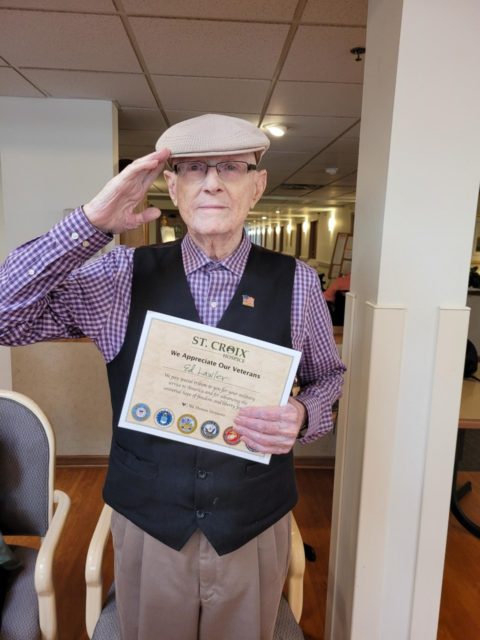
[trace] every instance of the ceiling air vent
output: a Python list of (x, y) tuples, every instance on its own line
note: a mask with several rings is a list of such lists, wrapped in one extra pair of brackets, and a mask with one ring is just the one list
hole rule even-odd
[(324, 185), (309, 184), (295, 183), (284, 183), (280, 185), (281, 189), (293, 191), (312, 191), (320, 188)]

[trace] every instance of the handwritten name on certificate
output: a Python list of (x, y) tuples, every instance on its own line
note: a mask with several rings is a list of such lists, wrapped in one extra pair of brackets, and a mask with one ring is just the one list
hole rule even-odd
[(241, 440), (233, 426), (233, 420), (241, 406), (279, 406), (287, 403), (301, 356), (300, 352), (224, 330), (149, 311), (146, 317), (118, 426), (268, 464), (271, 455), (249, 449)]

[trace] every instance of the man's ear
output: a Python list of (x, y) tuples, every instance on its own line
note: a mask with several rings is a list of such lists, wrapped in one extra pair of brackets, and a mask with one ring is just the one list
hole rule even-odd
[(163, 174), (166, 181), (169, 192), (170, 197), (174, 205), (177, 206), (176, 178), (176, 174), (172, 171), (164, 170)]
[(267, 182), (267, 171), (264, 169), (255, 173), (255, 187), (254, 194), (252, 198), (251, 208), (253, 208), (258, 201), (262, 196), (266, 188)]

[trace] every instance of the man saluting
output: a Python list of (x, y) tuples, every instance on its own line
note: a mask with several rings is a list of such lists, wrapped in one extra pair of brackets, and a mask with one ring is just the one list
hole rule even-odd
[[(109, 182), (90, 202), (79, 208), (43, 236), (13, 251), (0, 269), (0, 344), (17, 345), (59, 337), (91, 336), (106, 360), (113, 408), (113, 436), (104, 498), (113, 508), (112, 526), (115, 554), (116, 601), (124, 640), (271, 640), (288, 562), (290, 512), (296, 501), (292, 448), (297, 439), (306, 444), (332, 429), (331, 406), (340, 393), (344, 369), (335, 349), (329, 316), (316, 273), (298, 260), (252, 245), (242, 229), (246, 218), (266, 189), (266, 172), (257, 167), (270, 142), (260, 129), (241, 119), (218, 115), (206, 115), (173, 125), (159, 139), (156, 152), (135, 161)], [(302, 351), (298, 375), (301, 392), (284, 407), (249, 407), (239, 410), (234, 428), (248, 446), (273, 455), (267, 465), (117, 427), (145, 315), (148, 309), (218, 327)], [(137, 214), (134, 209), (163, 169), (171, 197), (189, 230), (183, 240), (158, 247), (117, 248), (93, 262), (85, 262), (111, 240), (111, 236), (157, 218), (161, 213), (152, 206)], [(256, 300), (254, 306), (241, 304), (244, 292)]]

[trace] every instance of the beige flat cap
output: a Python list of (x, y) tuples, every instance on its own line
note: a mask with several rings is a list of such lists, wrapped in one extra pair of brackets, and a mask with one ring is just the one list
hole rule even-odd
[(217, 114), (206, 114), (201, 116), (189, 119), (176, 124), (167, 129), (160, 137), (155, 146), (156, 150), (167, 148), (171, 150), (171, 158), (180, 157), (231, 155), (254, 152), (258, 162), (270, 145), (269, 139), (259, 128), (243, 119)]

